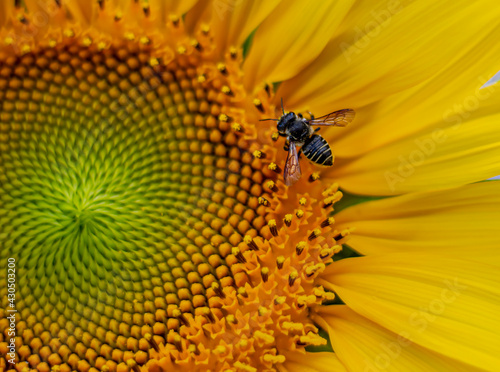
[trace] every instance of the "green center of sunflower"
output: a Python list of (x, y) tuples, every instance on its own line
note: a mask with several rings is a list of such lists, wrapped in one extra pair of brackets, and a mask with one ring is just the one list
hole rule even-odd
[(221, 114), (221, 107), (228, 97), (227, 87), (199, 72), (195, 62), (182, 56), (166, 65), (152, 58), (148, 52), (132, 43), (100, 51), (97, 47), (63, 44), (19, 57), (0, 58), (0, 238), (2, 262), (13, 256), (17, 260), (18, 298), (16, 305), (18, 310), (19, 359), (41, 368), (62, 364), (63, 369), (114, 368), (130, 359), (142, 364), (151, 345), (168, 344), (167, 335), (186, 322), (186, 314), (210, 316), (211, 298), (219, 296), (221, 288), (235, 285), (231, 266), (236, 260), (232, 249), (259, 235), (266, 224), (264, 207), (258, 198), (266, 196), (261, 183), (275, 178), (276, 174), (263, 166), (249, 151), (249, 146), (231, 126), (230, 118)]

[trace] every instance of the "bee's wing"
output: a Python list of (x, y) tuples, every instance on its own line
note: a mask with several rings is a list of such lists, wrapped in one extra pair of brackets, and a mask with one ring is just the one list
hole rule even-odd
[(299, 180), (301, 176), (301, 171), (300, 167), (298, 154), (297, 149), (295, 144), (292, 140), (289, 144), (289, 150), (284, 170), (284, 178), (286, 186), (290, 186)]
[(317, 126), (323, 125), (326, 126), (336, 126), (343, 127), (347, 125), (352, 122), (355, 116), (354, 110), (350, 109), (342, 109), (344, 110), (339, 110), (320, 117), (314, 119), (309, 121), (309, 124)]

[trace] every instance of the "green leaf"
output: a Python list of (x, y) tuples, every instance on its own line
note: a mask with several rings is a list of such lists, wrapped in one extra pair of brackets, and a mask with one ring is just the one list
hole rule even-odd
[(257, 29), (253, 30), (244, 42), (242, 46), (243, 52), (242, 50), (243, 55), (243, 59), (245, 59), (248, 54), (249, 51), (252, 44), (255, 33)]
[(333, 352), (333, 350), (330, 339), (328, 333), (324, 330), (322, 328), (318, 327), (319, 328), (318, 335), (323, 338), (326, 339), (327, 343), (326, 345), (316, 346), (308, 346), (304, 349), (309, 352)]
[[(375, 200), (383, 199), (389, 197), (383, 196), (373, 196), (359, 195), (351, 194), (343, 190), (339, 190), (343, 193), (342, 199), (334, 205), (334, 213), (337, 213), (346, 208), (362, 203)], [(393, 196), (388, 196), (391, 197)]]

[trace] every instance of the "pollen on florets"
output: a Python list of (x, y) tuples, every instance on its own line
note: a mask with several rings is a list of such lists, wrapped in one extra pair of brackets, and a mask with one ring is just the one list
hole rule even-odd
[(268, 169), (269, 169), (277, 173), (281, 173), (281, 169), (276, 163), (272, 162), (268, 165)]
[(257, 109), (261, 112), (264, 112), (265, 111), (261, 100), (256, 98), (256, 99), (253, 100), (253, 103)]
[(316, 181), (320, 179), (320, 175), (319, 172), (314, 172), (314, 174), (313, 172), (309, 178), (309, 181), (312, 182)]

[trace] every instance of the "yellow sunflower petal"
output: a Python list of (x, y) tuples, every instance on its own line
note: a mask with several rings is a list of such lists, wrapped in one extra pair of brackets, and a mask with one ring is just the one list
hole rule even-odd
[(322, 352), (301, 354), (297, 352), (291, 352), (286, 354), (286, 361), (283, 365), (278, 367), (278, 370), (282, 372), (335, 372), (342, 372), (347, 370), (341, 362), (335, 353), (329, 352)]
[(252, 87), (257, 83), (262, 81), (273, 82), (289, 79), (297, 74), (321, 52), (329, 40), (329, 36), (333, 35), (345, 15), (352, 5), (352, 1), (333, 1), (329, 0), (320, 2), (306, 2), (302, 1), (282, 2), (261, 25), (256, 32), (250, 52), (245, 62), (245, 81), (247, 86)]
[(498, 350), (500, 343), (500, 289), (498, 285), (499, 270), (496, 266), (452, 258), (448, 255), (439, 255), (431, 256), (427, 253), (400, 253), (387, 255), (361, 257), (339, 261), (329, 266), (320, 280), (324, 286), (336, 292), (349, 307), (359, 314), (397, 334), (402, 334), (416, 344), (475, 367), (494, 371), (500, 364), (500, 354)]
[[(362, 155), (388, 144), (415, 134), (427, 128), (441, 128), (449, 125), (458, 114), (463, 119), (469, 119), (474, 114), (490, 105), (498, 106), (498, 100), (487, 100), (498, 87), (485, 90), (480, 90), (484, 83), (499, 70), (500, 46), (497, 41), (500, 27), (497, 27), (497, 32), (492, 33), (482, 40), (464, 57), (424, 83), (357, 110), (357, 118), (353, 124), (342, 130), (331, 130), (323, 132), (323, 136), (335, 144), (335, 154), (337, 158), (350, 158)], [(482, 101), (482, 106), (477, 105)]]
[(58, 8), (68, 12), (74, 20), (81, 24), (86, 25), (90, 24), (97, 12), (97, 1), (60, 1), (61, 7), (57, 6), (55, 1), (45, 0), (37, 1), (39, 0), (25, 0), (26, 7), (28, 8), (29, 12), (42, 18), (39, 19), (42, 20), (47, 19), (48, 23), (52, 25), (56, 24), (58, 20), (54, 19), (58, 12)]
[(74, 19), (83, 24), (90, 24), (96, 15), (97, 11), (97, 2), (87, 1), (88, 2), (78, 1), (79, 2), (73, 1), (62, 2)]
[(290, 106), (300, 106), (307, 102), (310, 109), (320, 112), (329, 109), (351, 107), (357, 108), (422, 82), (443, 68), (462, 58), (497, 27), (500, 10), (493, 1), (475, 2), (465, 1), (447, 1), (435, 2), (427, 0), (384, 2), (368, 0), (358, 2), (346, 18), (339, 36), (330, 41), (322, 54), (299, 75), (281, 86), (277, 96), (285, 96)]
[[(132, 15), (143, 14), (160, 30), (164, 31), (164, 27), (169, 23), (173, 22), (177, 23), (181, 17), (193, 7), (199, 0), (171, 0), (167, 1), (163, 0), (149, 0), (145, 1), (125, 0), (111, 0), (109, 5), (117, 10), (118, 14), (126, 15), (128, 13)], [(126, 23), (135, 16), (127, 17)], [(104, 7), (108, 6), (107, 3)], [(141, 7), (137, 7), (138, 4)]]
[(396, 334), (361, 316), (345, 306), (320, 306), (316, 312), (318, 314), (313, 317), (318, 324), (328, 331), (332, 345), (339, 359), (352, 371), (378, 371), (382, 370), (393, 371), (437, 371), (441, 372), (448, 371), (459, 372), (457, 371), (471, 372), (475, 369), (457, 361), (448, 358), (417, 345), (405, 337), (405, 333)]
[(487, 262), (500, 262), (500, 235), (497, 230), (500, 225), (500, 182), (491, 181), (465, 186), (451, 190), (411, 194), (364, 203), (345, 209), (335, 216), (339, 231), (355, 225), (348, 244), (363, 255), (381, 254), (408, 251), (423, 251), (465, 255), (472, 259)]
[(163, 20), (167, 20), (169, 16), (181, 16), (191, 9), (199, 0), (172, 0), (168, 1), (160, 0), (149, 0), (152, 12), (156, 10), (160, 13)]
[(218, 59), (222, 57), (222, 53), (227, 52), (228, 48), (241, 46), (251, 32), (255, 30), (264, 19), (274, 10), (281, 0), (276, 0), (266, 1), (262, 0), (252, 1), (230, 0), (215, 0), (211, 1), (202, 1), (197, 3), (193, 10), (188, 13), (186, 17), (186, 25), (187, 29), (194, 33), (196, 28), (208, 26), (211, 34), (214, 38), (213, 46), (215, 50), (215, 55)]
[[(500, 140), (498, 136), (498, 125), (500, 118), (497, 107), (490, 102), (484, 104), (485, 108), (470, 114), (475, 117), (464, 122), (459, 115), (449, 118), (453, 125), (446, 124), (442, 127), (428, 129), (416, 135), (372, 151), (354, 160), (337, 159), (336, 166), (331, 168), (324, 176), (336, 180), (347, 191), (358, 194), (383, 195), (403, 194), (408, 192), (449, 188), (487, 179), (500, 174)], [(486, 101), (492, 100), (500, 104), (500, 95), (494, 93)], [(496, 89), (496, 84), (481, 94), (492, 94), (491, 89)]]
[(0, 29), (2, 29), (7, 22), (14, 7), (14, 2), (12, 1), (4, 1), (0, 2)]
[(264, 0), (245, 2), (237, 0), (233, 7), (221, 6), (220, 8), (214, 7), (216, 18), (213, 23), (218, 29), (221, 41), (225, 43), (221, 47), (240, 46), (250, 34), (278, 5), (281, 0), (264, 1)]

